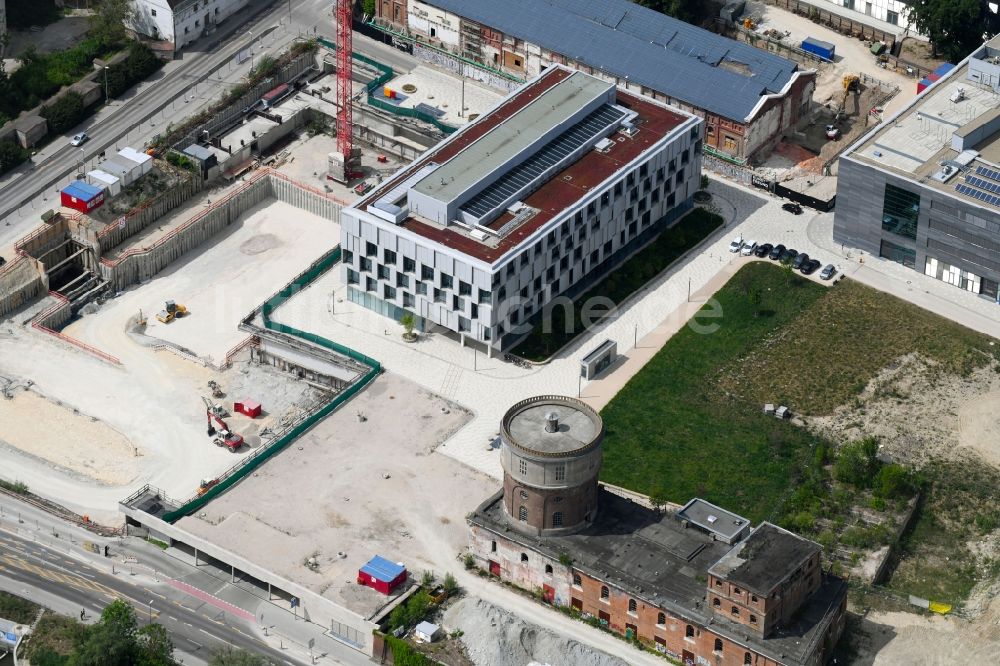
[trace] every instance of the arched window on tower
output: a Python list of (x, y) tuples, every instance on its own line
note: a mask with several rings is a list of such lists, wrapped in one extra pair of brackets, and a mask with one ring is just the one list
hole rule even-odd
[(526, 522), (528, 518), (528, 511), (526, 506), (520, 506), (518, 517), (521, 522)]

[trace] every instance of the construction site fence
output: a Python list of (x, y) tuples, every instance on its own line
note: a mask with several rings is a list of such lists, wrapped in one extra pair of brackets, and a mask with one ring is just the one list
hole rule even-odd
[(61, 293), (49, 291), (49, 296), (54, 299), (53, 304), (48, 308), (37, 315), (32, 319), (31, 326), (35, 329), (82, 350), (99, 359), (115, 365), (121, 365), (121, 360), (99, 349), (63, 334), (56, 329), (65, 324), (72, 315), (70, 302)]
[[(412, 118), (431, 124), (439, 130), (446, 134), (454, 132), (457, 128), (440, 122), (435, 116), (410, 108), (402, 108), (377, 98), (375, 92), (393, 78), (394, 73), (391, 68), (371, 58), (355, 52), (352, 56), (354, 60), (364, 63), (376, 69), (381, 74), (366, 85), (367, 101), (368, 105), (398, 116)], [(320, 45), (336, 52), (336, 44), (321, 36), (317, 41)]]
[(251, 176), (250, 180), (171, 232), (145, 248), (130, 248), (114, 259), (101, 259), (100, 268), (103, 277), (115, 291), (119, 291), (130, 285), (150, 279), (169, 264), (207, 240), (238, 219), (247, 210), (267, 198), (270, 193), (265, 172), (259, 172)]
[(824, 25), (843, 34), (849, 35), (864, 40), (885, 42), (887, 50), (893, 50), (897, 38), (895, 34), (884, 31), (867, 24), (818, 7), (813, 3), (797, 0), (765, 0), (766, 4), (773, 5), (808, 18), (815, 23)]
[(310, 284), (340, 261), (342, 249), (338, 246), (319, 261), (315, 263), (261, 306), (261, 313), (265, 329), (297, 337), (360, 362), (369, 369), (361, 378), (338, 394), (332, 401), (313, 412), (300, 422), (281, 432), (271, 444), (260, 449), (249, 457), (220, 476), (220, 481), (201, 496), (193, 498), (175, 510), (162, 516), (165, 521), (172, 523), (199, 510), (216, 497), (235, 485), (262, 464), (281, 451), (367, 386), (381, 371), (381, 363), (350, 348), (314, 334), (272, 321), (269, 316), (287, 300)]
[(200, 172), (186, 172), (182, 181), (175, 184), (138, 206), (116, 218), (96, 234), (102, 251), (116, 247), (129, 238), (137, 234), (169, 212), (180, 206), (203, 189), (204, 183)]
[(17, 257), (0, 268), (0, 318), (18, 309), (36, 298), (45, 291), (44, 271), (40, 268), (40, 262), (20, 252)]
[(280, 172), (272, 171), (269, 175), (272, 196), (278, 200), (339, 224), (341, 210), (347, 203), (332, 195), (295, 181)]

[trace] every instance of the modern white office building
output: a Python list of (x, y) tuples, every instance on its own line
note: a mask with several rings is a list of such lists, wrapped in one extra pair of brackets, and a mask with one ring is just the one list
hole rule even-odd
[(614, 84), (562, 66), (553, 66), (475, 121), (452, 135), (342, 212), (343, 272), (350, 300), (397, 320), (408, 311), (422, 328), (429, 322), (486, 345), (490, 351), (506, 349), (530, 330), (530, 324), (557, 295), (575, 296), (688, 211), (701, 174), (702, 120), (663, 104), (617, 90)]

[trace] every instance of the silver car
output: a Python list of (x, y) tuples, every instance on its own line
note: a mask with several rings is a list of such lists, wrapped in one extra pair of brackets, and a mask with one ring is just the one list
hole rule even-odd
[(824, 267), (820, 273), (820, 278), (823, 280), (829, 280), (838, 272), (833, 264), (829, 264)]

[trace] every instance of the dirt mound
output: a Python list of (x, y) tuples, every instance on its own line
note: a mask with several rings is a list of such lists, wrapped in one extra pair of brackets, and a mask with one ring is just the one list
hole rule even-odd
[(463, 633), (461, 637), (471, 659), (479, 666), (522, 666), (526, 664), (573, 664), (577, 666), (625, 666), (627, 662), (569, 639), (563, 638), (546, 629), (524, 622), (511, 613), (478, 598), (469, 598), (456, 603), (447, 610), (445, 617), (446, 627), (460, 629)]

